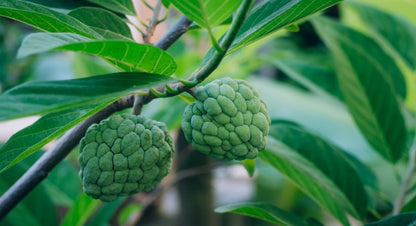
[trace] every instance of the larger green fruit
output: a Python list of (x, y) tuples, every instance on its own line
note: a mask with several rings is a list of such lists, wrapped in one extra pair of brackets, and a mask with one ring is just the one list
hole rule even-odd
[(207, 85), (199, 87), (195, 94), (197, 100), (186, 107), (183, 117), (182, 126), (186, 139), (191, 142), (195, 149), (216, 158), (230, 160), (252, 159), (256, 157), (259, 151), (264, 150), (266, 143), (266, 139), (271, 121), (268, 115), (268, 109), (266, 103), (261, 99), (256, 91), (245, 80), (236, 80), (229, 78), (225, 78), (215, 80)]
[(168, 130), (165, 124), (140, 116), (125, 114), (111, 117), (89, 127), (84, 138), (80, 142), (80, 151), (79, 162), (81, 167), (80, 176), (83, 182), (83, 190), (92, 197), (100, 199), (103, 201), (113, 201), (119, 196), (125, 196), (137, 193), (143, 191), (147, 192), (153, 189), (170, 171), (174, 148), (172, 140), (168, 133)]

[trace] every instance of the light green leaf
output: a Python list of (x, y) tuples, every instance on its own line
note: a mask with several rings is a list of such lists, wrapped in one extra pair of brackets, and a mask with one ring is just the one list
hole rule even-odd
[(251, 11), (242, 26), (230, 49), (232, 51), (247, 45), (270, 34), (279, 29), (292, 24), (310, 15), (327, 8), (341, 1), (342, 0), (268, 0), (261, 3)]
[(74, 9), (67, 14), (75, 18), (94, 29), (97, 33), (101, 34), (105, 39), (114, 39), (131, 40), (133, 39), (129, 28), (125, 22), (121, 18), (115, 14), (111, 12), (101, 8), (89, 7), (82, 7)]
[(137, 43), (132, 41), (110, 40), (92, 40), (75, 34), (67, 33), (36, 33), (30, 35), (25, 38), (18, 52), (18, 57), (23, 57), (48, 51), (56, 51), (60, 50), (80, 52), (97, 56), (102, 58), (113, 64), (124, 71), (131, 72), (136, 72), (138, 71), (166, 75), (170, 75), (176, 71), (176, 64), (172, 57), (162, 50), (156, 47), (150, 45)]
[(222, 23), (225, 20), (237, 9), (241, 2), (241, 0), (169, 0), (172, 5), (173, 5), (187, 17), (191, 20), (195, 22), (200, 26), (206, 28), (211, 28)]
[(116, 99), (129, 94), (136, 93), (141, 89), (164, 85), (174, 81), (172, 78), (160, 75), (144, 73), (116, 73), (80, 79), (53, 81), (42, 81), (26, 83), (9, 90), (0, 96), (0, 121), (10, 119), (32, 115), (50, 113), (76, 107), (83, 106), (102, 101), (112, 98)]
[(12, 136), (0, 149), (0, 172), (1, 172), (37, 151), (45, 145), (65, 132), (74, 126), (97, 112), (114, 101), (114, 98), (108, 98), (100, 104), (89, 105), (78, 108), (74, 108), (49, 114), (42, 117), (32, 125), (25, 128)]
[(254, 177), (253, 176), (255, 172), (256, 164), (256, 160), (254, 159), (245, 159), (241, 161), (242, 165), (243, 165), (247, 172), (250, 177)]
[(89, 1), (104, 7), (115, 12), (128, 15), (136, 15), (136, 14), (132, 0), (87, 0)]
[(317, 136), (312, 134), (298, 126), (291, 124), (281, 122), (272, 124), (269, 135), (270, 136), (280, 141), (312, 163), (334, 183), (338, 188), (348, 199), (348, 205), (353, 206), (355, 210), (349, 213), (355, 217), (363, 220), (367, 212), (368, 201), (364, 186), (360, 178), (359, 173), (352, 165), (350, 161), (340, 149)]
[(318, 222), (307, 219), (302, 218), (292, 213), (267, 203), (261, 203), (249, 202), (247, 203), (241, 203), (228, 205), (219, 207), (215, 209), (215, 212), (220, 213), (235, 213), (252, 217), (265, 221), (266, 221), (280, 225), (285, 225), (292, 226), (290, 225), (302, 226), (323, 225)]
[(287, 179), (291, 181), (301, 190), (310, 197), (323, 208), (328, 211), (344, 225), (350, 225), (346, 216), (346, 211), (353, 214), (355, 211), (349, 200), (338, 187), (335, 183), (331, 181), (328, 177), (311, 162), (295, 150), (276, 140), (269, 137), (267, 143), (266, 150), (259, 153), (260, 159), (267, 163), (284, 175)]
[(415, 226), (416, 224), (416, 212), (407, 212), (409, 213), (404, 213), (390, 217), (387, 218), (376, 222), (372, 222), (367, 224), (364, 225), (366, 226), (387, 226), (391, 225), (404, 226)]
[(7, 17), (30, 25), (43, 31), (50, 32), (66, 32), (75, 33), (86, 37), (93, 38), (102, 39), (102, 36), (84, 24), (70, 16), (50, 9), (41, 5), (25, 1), (17, 0), (2, 0), (0, 3), (0, 16)]
[(384, 44), (390, 45), (390, 48), (394, 49), (398, 55), (402, 57), (413, 70), (416, 70), (416, 26), (402, 16), (388, 13), (379, 9), (356, 2), (348, 2), (355, 9), (356, 9), (365, 24), (367, 29), (379, 38), (383, 40)]
[(65, 216), (61, 224), (61, 226), (82, 226), (86, 224), (88, 220), (100, 206), (101, 202), (100, 200), (94, 199), (88, 196), (84, 193), (81, 193), (78, 197), (75, 203)]
[(284, 59), (272, 59), (271, 61), (275, 66), (281, 70), (288, 76), (292, 79), (298, 82), (312, 91), (323, 96), (327, 96), (329, 94), (339, 97), (340, 96), (337, 78), (333, 70), (320, 65), (314, 64), (300, 60)]
[(406, 142), (406, 129), (404, 119), (400, 109), (400, 105), (397, 99), (397, 94), (405, 94), (405, 88), (402, 75), (391, 57), (385, 53), (377, 43), (365, 35), (332, 20), (321, 17), (317, 17), (313, 19), (313, 23), (319, 34), (326, 44), (332, 51), (337, 64), (337, 74), (340, 87), (349, 110), (361, 131), (368, 141), (383, 157), (392, 162), (396, 162), (405, 150)]

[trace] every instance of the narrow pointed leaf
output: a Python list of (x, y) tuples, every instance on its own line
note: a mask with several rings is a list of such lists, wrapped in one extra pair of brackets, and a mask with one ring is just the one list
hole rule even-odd
[(390, 217), (387, 218), (382, 220), (365, 224), (365, 226), (387, 226), (391, 225), (404, 226), (412, 226), (416, 225), (416, 212), (407, 212), (409, 213), (404, 213)]
[(401, 73), (390, 56), (386, 54), (376, 42), (363, 34), (337, 22), (321, 17), (317, 17), (313, 19), (313, 23), (321, 37), (333, 53), (337, 66), (337, 74), (340, 87), (349, 110), (359, 128), (370, 144), (386, 159), (392, 162), (396, 162), (401, 156), (404, 151), (406, 142), (406, 129), (404, 120), (397, 97), (405, 94), (403, 82), (401, 84), (402, 77)]
[(374, 7), (369, 6), (356, 2), (349, 2), (354, 9), (356, 9), (369, 31), (374, 33), (386, 43), (398, 53), (407, 63), (411, 67), (416, 71), (416, 26), (401, 16), (400, 15), (390, 14), (386, 11), (383, 11)]
[(161, 49), (150, 45), (137, 43), (132, 41), (112, 40), (93, 40), (75, 34), (67, 33), (34, 33), (25, 38), (18, 52), (18, 57), (23, 57), (48, 51), (74, 51), (94, 55), (102, 58), (108, 61), (124, 71), (131, 72), (144, 72), (167, 75), (170, 75), (176, 71), (176, 64), (172, 57)]
[(247, 203), (241, 203), (228, 205), (219, 207), (215, 209), (215, 212), (220, 213), (235, 213), (252, 217), (265, 221), (266, 221), (280, 225), (286, 225), (290, 226), (291, 225), (303, 226), (322, 225), (315, 221), (309, 221), (292, 213), (267, 203), (258, 203), (251, 202)]
[(109, 98), (100, 104), (96, 104), (65, 110), (45, 115), (33, 124), (23, 129), (12, 136), (0, 149), (0, 172), (1, 172), (12, 166), (43, 147), (45, 145), (54, 139), (58, 137), (77, 124), (102, 109), (106, 106), (114, 101), (114, 98)]
[(128, 15), (136, 15), (136, 14), (132, 0), (87, 0), (90, 2), (97, 4), (115, 12)]
[(348, 199), (337, 186), (334, 182), (333, 182), (319, 169), (311, 162), (291, 148), (280, 142), (270, 137), (269, 137), (265, 151), (260, 152), (259, 156), (261, 160), (267, 163), (284, 175), (287, 179), (291, 181), (301, 190), (311, 198), (324, 209), (329, 212), (344, 225), (350, 225), (346, 216), (346, 211), (351, 213), (355, 212), (354, 208), (351, 204)]
[(242, 0), (169, 0), (172, 5), (173, 5), (186, 16), (191, 20), (195, 22), (202, 27), (207, 28), (213, 27), (218, 25), (229, 17), (238, 7)]
[(0, 3), (0, 16), (7, 17), (30, 25), (34, 27), (43, 31), (50, 32), (67, 32), (74, 33), (85, 36), (85, 37), (101, 39), (102, 36), (84, 24), (72, 17), (67, 15), (50, 9), (44, 6), (37, 4), (25, 1), (17, 0), (2, 0)]
[(133, 39), (129, 28), (125, 22), (121, 18), (115, 14), (111, 12), (101, 8), (89, 7), (81, 7), (71, 11), (68, 15), (72, 16), (85, 24), (89, 26), (98, 33), (99, 33), (106, 39), (118, 39), (131, 40)]
[(296, 152), (312, 163), (331, 180), (348, 199), (349, 203), (354, 207), (355, 211), (351, 212), (352, 215), (358, 218), (362, 219), (366, 216), (368, 202), (366, 193), (358, 171), (353, 166), (340, 149), (317, 136), (312, 134), (298, 126), (285, 123), (278, 123), (272, 125), (270, 129), (270, 136), (282, 142)]
[(100, 206), (101, 202), (100, 200), (96, 199), (94, 199), (84, 193), (80, 193), (80, 194), (72, 207), (67, 213), (61, 224), (61, 226), (63, 226), (86, 225), (86, 224), (88, 220)]
[(264, 1), (250, 12), (249, 16), (247, 17), (231, 47), (232, 51), (247, 45), (257, 40), (266, 36), (279, 29), (289, 25), (297, 21), (329, 7), (341, 1), (342, 0), (267, 0), (269, 1)]
[(32, 115), (49, 113), (80, 106), (86, 105), (110, 98), (116, 98), (136, 92), (141, 89), (164, 85), (174, 81), (172, 78), (162, 75), (143, 73), (116, 73), (80, 79), (53, 81), (47, 81), (29, 82), (21, 85), (9, 90), (0, 96), (0, 121), (10, 119)]

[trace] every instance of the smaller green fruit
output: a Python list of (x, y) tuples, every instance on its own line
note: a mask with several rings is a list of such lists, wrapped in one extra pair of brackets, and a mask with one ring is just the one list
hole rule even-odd
[(170, 171), (174, 150), (174, 146), (165, 124), (140, 116), (125, 114), (113, 116), (89, 127), (84, 137), (80, 142), (80, 150), (79, 161), (81, 168), (79, 173), (83, 183), (83, 189), (89, 196), (106, 201), (112, 201), (121, 196), (131, 195), (142, 191), (147, 192), (151, 190), (159, 184), (163, 177), (167, 175)]

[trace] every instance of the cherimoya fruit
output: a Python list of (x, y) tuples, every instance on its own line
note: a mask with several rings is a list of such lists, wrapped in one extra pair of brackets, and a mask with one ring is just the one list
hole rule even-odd
[(146, 192), (152, 190), (169, 172), (171, 168), (171, 164), (174, 151), (174, 146), (165, 124), (140, 116), (125, 114), (109, 117), (98, 124), (94, 124), (88, 128), (85, 137), (81, 139), (79, 161), (81, 167), (80, 172), (80, 176), (83, 182), (83, 189), (89, 196), (106, 201), (113, 201), (119, 196), (125, 196), (134, 194), (142, 191)]
[(264, 150), (266, 143), (266, 137), (269, 131), (271, 121), (268, 115), (268, 108), (266, 104), (259, 96), (256, 90), (244, 80), (236, 80), (229, 78), (222, 78), (214, 81), (204, 86), (198, 87), (195, 93), (196, 101), (187, 106), (184, 112), (182, 126), (186, 139), (191, 142), (195, 149), (212, 157), (220, 159), (233, 160), (252, 159), (256, 157), (259, 151)]

